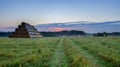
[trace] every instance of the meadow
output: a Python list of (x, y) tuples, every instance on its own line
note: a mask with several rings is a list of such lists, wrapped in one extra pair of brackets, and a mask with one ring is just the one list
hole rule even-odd
[(42, 38), (0, 38), (0, 67), (120, 67), (120, 37), (44, 37)]

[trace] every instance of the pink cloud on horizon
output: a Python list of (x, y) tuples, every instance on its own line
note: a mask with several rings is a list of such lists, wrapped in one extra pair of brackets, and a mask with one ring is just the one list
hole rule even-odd
[(56, 27), (50, 27), (49, 30), (55, 32), (63, 31), (66, 30), (70, 30), (66, 28)]

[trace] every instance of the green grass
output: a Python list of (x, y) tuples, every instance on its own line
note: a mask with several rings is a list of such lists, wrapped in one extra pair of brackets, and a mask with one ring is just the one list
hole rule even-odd
[(120, 67), (120, 37), (78, 37), (72, 37), (70, 38), (66, 37), (62, 38), (58, 37), (50, 37), (48, 38), (0, 38), (0, 67)]

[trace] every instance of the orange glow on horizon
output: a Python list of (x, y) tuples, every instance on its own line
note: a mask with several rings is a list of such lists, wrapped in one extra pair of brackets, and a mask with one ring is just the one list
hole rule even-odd
[(58, 32), (66, 30), (65, 28), (53, 28), (54, 33), (55, 32)]

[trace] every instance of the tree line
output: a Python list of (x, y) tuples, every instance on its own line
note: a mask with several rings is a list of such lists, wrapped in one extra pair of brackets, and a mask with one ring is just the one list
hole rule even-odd
[[(79, 35), (84, 36), (86, 34), (84, 33), (86, 32), (82, 31), (70, 30), (72, 31), (63, 30), (65, 31), (53, 32), (38, 32), (45, 37), (52, 37), (65, 36), (81, 36)], [(0, 37), (7, 37), (13, 33), (11, 32), (0, 32)]]
[[(63, 30), (65, 31), (53, 32), (41, 32), (39, 33), (45, 37), (55, 37), (68, 36), (87, 36), (88, 33), (85, 33), (84, 31), (70, 30), (71, 31)], [(95, 33), (91, 35), (88, 36), (105, 36), (103, 37), (108, 36), (120, 36), (120, 32), (114, 32), (110, 33), (106, 32), (97, 32), (99, 33)], [(7, 37), (13, 33), (11, 32), (0, 32), (0, 37)]]

